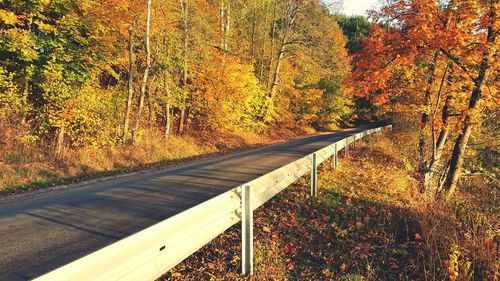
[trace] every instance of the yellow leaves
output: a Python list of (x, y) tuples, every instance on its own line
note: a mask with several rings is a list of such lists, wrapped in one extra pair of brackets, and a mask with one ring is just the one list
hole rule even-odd
[(448, 276), (450, 280), (451, 281), (455, 281), (459, 275), (458, 270), (459, 272), (459, 266), (458, 261), (460, 254), (457, 247), (456, 246), (452, 246), (451, 251), (450, 249), (449, 259), (447, 263), (448, 267)]
[(19, 23), (19, 18), (12, 12), (1, 9), (0, 10), (0, 22), (2, 22), (5, 24), (10, 25), (14, 25), (18, 23)]
[(40, 31), (48, 33), (57, 31), (57, 27), (54, 25), (46, 23), (42, 21), (38, 21), (37, 23), (37, 27), (38, 27)]
[(171, 273), (171, 276), (174, 277), (178, 277), (178, 278), (182, 277), (182, 274), (179, 272), (174, 271), (174, 272)]
[(252, 66), (241, 62), (237, 59), (228, 55), (222, 55), (214, 52), (212, 55), (212, 63), (203, 68), (194, 81), (194, 91), (193, 95), (194, 110), (205, 118), (198, 118), (201, 127), (207, 127), (214, 130), (231, 130), (247, 128), (251, 128), (257, 131), (261, 131), (266, 127), (265, 122), (270, 121), (272, 110), (269, 99), (260, 87), (259, 83), (253, 72)]

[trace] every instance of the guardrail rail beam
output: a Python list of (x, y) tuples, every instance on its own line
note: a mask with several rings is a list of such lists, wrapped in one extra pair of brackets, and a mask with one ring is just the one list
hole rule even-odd
[(253, 241), (253, 210), (261, 206), (297, 180), (311, 172), (311, 196), (317, 196), (317, 166), (331, 157), (335, 168), (338, 164), (339, 150), (344, 149), (345, 157), (349, 157), (349, 146), (352, 141), (361, 140), (374, 133), (389, 130), (392, 125), (367, 130), (363, 133), (351, 134), (341, 139), (337, 139), (336, 142), (286, 165), (243, 184), (132, 235), (37, 278), (36, 281), (45, 281), (88, 280), (105, 281), (118, 280), (123, 281), (154, 280), (169, 270), (235, 224), (241, 219), (241, 252), (242, 256), (241, 267), (241, 273), (247, 276), (254, 273)]

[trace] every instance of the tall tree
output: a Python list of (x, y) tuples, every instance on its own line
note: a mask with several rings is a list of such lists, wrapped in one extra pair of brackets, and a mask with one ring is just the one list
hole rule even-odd
[(127, 136), (129, 128), (129, 122), (132, 103), (133, 96), (134, 66), (134, 27), (137, 21), (134, 19), (133, 23), (130, 27), (129, 32), (129, 68), (127, 86), (127, 96), (126, 107), (125, 111), (123, 128), (122, 139), (125, 140)]
[(146, 55), (146, 65), (144, 71), (139, 100), (138, 110), (132, 139), (135, 140), (138, 134), (144, 101), (146, 94), (150, 68), (151, 66), (151, 60), (150, 39), (150, 35), (151, 13), (151, 0), (147, 0), (146, 31), (145, 39)]
[[(497, 11), (498, 5), (498, 1), (494, 0), (490, 0), (483, 4), (486, 11), (484, 19), (482, 21), (487, 31), (486, 40), (481, 43), (482, 51), (481, 60), (477, 74), (474, 80), (474, 86), (469, 100), (461, 133), (455, 142), (449, 165), (449, 170), (445, 184), (446, 198), (449, 198), (454, 192), (463, 169), (465, 153), (473, 128), (477, 123), (478, 114), (480, 109), (480, 103), (483, 97), (484, 88), (491, 72), (492, 64), (497, 61), (498, 51), (496, 43), (496, 38), (498, 34), (498, 16)], [(447, 50), (443, 49), (443, 53), (452, 61), (469, 73), (471, 70), (463, 65), (463, 63)]]
[(269, 95), (273, 100), (275, 97), (280, 77), (282, 64), (285, 58), (285, 54), (289, 45), (295, 43), (293, 36), (293, 30), (296, 25), (297, 18), (302, 14), (303, 10), (308, 3), (308, 0), (284, 0), (283, 15), (282, 14), (281, 38), (280, 43), (278, 49), (277, 56), (271, 81), (269, 91)]
[(372, 24), (368, 19), (362, 16), (354, 16), (336, 15), (336, 18), (345, 35), (348, 39), (348, 42), (346, 46), (349, 51), (351, 55), (361, 50), (362, 46), (361, 44), (362, 40), (368, 36), (371, 28)]
[(182, 100), (180, 112), (179, 125), (179, 132), (181, 135), (184, 131), (186, 121), (187, 123), (186, 108), (187, 106), (186, 101), (188, 97), (189, 93), (188, 86), (188, 59), (189, 37), (189, 30), (188, 21), (189, 11), (188, 0), (180, 0), (181, 14), (181, 23), (182, 37), (183, 47), (182, 45), (183, 55), (182, 74), (181, 87), (183, 92), (182, 96)]
[[(480, 117), (481, 97), (497, 52), (495, 42), (497, 26), (496, 1), (446, 1), (418, 0), (408, 1), (398, 0), (390, 3), (379, 12), (374, 14), (374, 20), (384, 27), (375, 26), (372, 30), (370, 36), (364, 43), (362, 52), (356, 61), (356, 71), (352, 77), (361, 95), (370, 97), (373, 102), (382, 106), (392, 104), (401, 109), (416, 108), (420, 114), (420, 134), (419, 138), (420, 170), (425, 176), (424, 185), (432, 184), (439, 192), (443, 184), (448, 198), (453, 192), (460, 176), (468, 140), (472, 132), (473, 125)], [(448, 160), (443, 157), (445, 146), (450, 135), (449, 123), (452, 122), (451, 117), (462, 117), (453, 121), (463, 128), (456, 140), (451, 156)], [(461, 103), (468, 88), (472, 93), (467, 104)], [(444, 167), (438, 172), (437, 166)], [(464, 112), (463, 116), (455, 112)], [(398, 105), (403, 101), (408, 104)], [(373, 75), (366, 76), (366, 72)]]

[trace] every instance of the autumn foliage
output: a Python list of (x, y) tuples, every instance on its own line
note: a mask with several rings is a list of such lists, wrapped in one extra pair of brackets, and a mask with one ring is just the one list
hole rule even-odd
[[(110, 145), (137, 140), (143, 133), (144, 128), (154, 128), (168, 135), (198, 130), (263, 132), (276, 127), (295, 127), (297, 123), (320, 128), (338, 122), (342, 116), (350, 113), (348, 100), (343, 94), (342, 84), (349, 71), (349, 59), (344, 47), (346, 40), (332, 15), (318, 1), (268, 1), (250, 4), (240, 1), (125, 1), (20, 1), (13, 0), (0, 3), (0, 88), (1, 135), (18, 143), (51, 146), (56, 154), (67, 148)], [(297, 7), (291, 15), (290, 7)]]
[[(264, 225), (257, 235), (269, 244), (260, 249), (259, 279), (343, 280), (498, 280), (498, 223), (490, 219), (498, 217), (499, 109), (498, 0), (385, 0), (366, 17), (335, 14), (320, 0), (174, 0), (1, 0), (0, 5), (0, 193), (4, 195), (89, 178), (166, 165), (176, 160), (286, 139), (307, 132), (332, 129), (342, 125), (381, 120), (391, 121), (397, 133), (389, 140), (378, 141), (376, 151), (365, 149), (367, 160), (354, 153), (352, 170), (329, 171), (320, 199), (311, 201), (297, 186), (287, 195), (272, 202), (273, 215), (259, 213), (256, 220)], [(207, 268), (197, 268), (186, 261), (164, 277), (169, 279), (200, 274), (209, 279), (237, 272), (239, 259), (211, 246), (207, 250), (220, 260), (208, 260)], [(270, 261), (270, 271), (262, 260)]]
[(477, 134), (471, 137), (473, 130), (478, 131), (485, 128), (488, 115), (497, 112), (498, 96), (498, 80), (494, 75), (498, 70), (498, 45), (496, 38), (499, 29), (498, 12), (498, 1), (467, 1), (399, 0), (390, 2), (379, 11), (372, 11), (371, 18), (379, 24), (373, 26), (370, 35), (363, 43), (363, 49), (355, 57), (355, 70), (351, 78), (351, 84), (356, 90), (356, 95), (366, 98), (378, 107), (380, 114), (389, 113), (398, 115), (398, 119), (409, 118), (418, 127), (419, 169), (424, 178), (423, 189), (432, 191), (439, 197), (450, 197), (454, 192), (463, 169), (467, 146), (471, 139), (488, 136)]
[[(79, 172), (62, 171), (55, 163), (65, 166), (72, 154), (95, 149), (129, 151), (130, 145), (147, 146), (148, 142), (163, 143), (165, 151), (177, 146), (169, 138), (174, 135), (188, 138), (193, 135), (200, 143), (205, 141), (198, 136), (213, 133), (213, 139), (225, 133), (230, 140), (235, 133), (245, 139), (261, 133), (263, 140), (279, 139), (281, 134), (298, 128), (319, 129), (336, 126), (352, 115), (353, 109), (348, 90), (342, 85), (350, 72), (350, 58), (344, 47), (347, 41), (334, 16), (318, 1), (286, 0), (269, 0), (249, 3), (241, 0), (206, 1), (202, 0), (180, 0), (176, 1), (154, 0), (135, 1), (125, 0), (98, 1), (48, 0), (8, 0), (0, 2), (0, 165), (6, 165), (4, 171), (23, 170), (13, 178), (38, 178), (39, 171), (25, 172), (25, 166), (41, 164), (55, 175), (73, 176)], [(0, 175), (0, 182), (19, 183), (27, 181), (11, 181), (11, 172)], [(253, 138), (240, 143), (256, 143)], [(94, 172), (108, 169), (103, 166)]]

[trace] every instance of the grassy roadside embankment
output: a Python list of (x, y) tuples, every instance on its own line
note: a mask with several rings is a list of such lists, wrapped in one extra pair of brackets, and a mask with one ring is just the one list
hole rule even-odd
[(42, 148), (12, 144), (8, 146), (1, 147), (0, 152), (0, 197), (36, 190), (58, 185), (76, 183), (87, 180), (145, 170), (166, 167), (170, 165), (196, 158), (212, 156), (287, 140), (303, 135), (311, 134), (315, 131), (306, 127), (295, 131), (287, 130), (273, 131), (266, 134), (249, 133), (243, 132), (237, 134), (233, 133), (204, 133), (196, 135), (171, 136), (167, 139), (163, 138), (158, 132), (151, 132), (134, 144), (73, 149), (68, 149), (55, 159)]
[[(309, 179), (303, 179), (280, 194), (254, 213), (255, 229), (255, 275), (249, 280), (498, 280), (498, 229), (498, 202), (495, 189), (472, 188), (473, 182), (452, 201), (443, 205), (432, 202), (424, 195), (418, 192), (418, 183), (415, 179), (411, 161), (406, 158), (409, 148), (402, 148), (398, 138), (393, 135), (378, 138), (369, 145), (362, 145), (347, 159), (340, 159), (340, 166), (334, 171), (328, 162), (320, 166), (319, 177), (319, 197), (309, 198)], [(240, 226), (236, 225), (170, 271), (164, 275), (163, 280), (243, 280), (240, 274)]]

